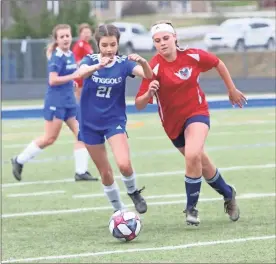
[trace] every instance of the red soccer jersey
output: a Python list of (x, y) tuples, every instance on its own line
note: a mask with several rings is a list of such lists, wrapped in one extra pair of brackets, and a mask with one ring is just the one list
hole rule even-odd
[[(209, 116), (208, 104), (205, 98), (205, 94), (200, 87), (198, 82), (200, 73), (207, 71), (218, 65), (219, 59), (214, 55), (199, 49), (189, 49), (185, 50), (177, 50), (177, 59), (172, 62), (168, 62), (159, 54), (155, 55), (150, 62), (151, 67), (154, 73), (154, 79), (158, 80), (160, 85), (159, 89), (156, 95), (159, 113), (165, 131), (170, 139), (174, 139), (178, 137), (186, 120), (191, 117), (197, 115), (202, 115)], [(143, 79), (138, 93), (136, 97), (139, 97), (148, 91), (149, 83), (153, 80)], [(150, 104), (153, 101), (151, 97)]]
[[(87, 42), (83, 40), (78, 40), (74, 45), (72, 49), (76, 62), (79, 63), (82, 59), (82, 58), (88, 54), (94, 53), (91, 45)], [(75, 80), (80, 88), (81, 86), (82, 88), (82, 79), (77, 79)]]

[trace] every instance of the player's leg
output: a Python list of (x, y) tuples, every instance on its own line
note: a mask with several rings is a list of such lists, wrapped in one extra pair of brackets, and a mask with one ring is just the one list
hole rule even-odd
[(202, 165), (203, 175), (207, 183), (216, 191), (224, 197), (224, 205), (225, 211), (229, 216), (229, 217), (232, 221), (236, 221), (238, 220), (240, 215), (240, 211), (235, 197), (236, 197), (236, 191), (234, 187), (226, 183), (218, 169), (217, 169), (211, 161), (208, 156), (205, 152), (203, 152), (202, 157)]
[(185, 154), (186, 169), (185, 182), (187, 201), (186, 209), (184, 211), (186, 214), (186, 220), (188, 224), (198, 225), (200, 222), (198, 215), (198, 211), (196, 207), (199, 197), (201, 187), (202, 177), (202, 166), (201, 157), (203, 150), (204, 144), (208, 133), (209, 127), (209, 117), (201, 116), (195, 116), (188, 119), (185, 123), (182, 131), (176, 139), (172, 140), (172, 142), (176, 148), (178, 148), (183, 155)]
[[(122, 179), (125, 185), (127, 192), (129, 196), (132, 200), (134, 204), (137, 211), (141, 214), (147, 212), (147, 206), (146, 202), (141, 195), (141, 191), (145, 188), (138, 190), (136, 183), (136, 175), (131, 164), (129, 146), (127, 140), (127, 136), (125, 132), (125, 128), (124, 124), (119, 126), (116, 126), (112, 129), (108, 130), (106, 136), (111, 147), (117, 165), (122, 175)], [(120, 127), (120, 129), (116, 129), (116, 127)]]
[(75, 108), (71, 108), (73, 109), (67, 109), (66, 123), (75, 136), (76, 140), (74, 147), (75, 169), (75, 180), (78, 181), (86, 180), (89, 181), (96, 181), (99, 179), (98, 178), (91, 175), (88, 171), (88, 163), (89, 155), (84, 143), (78, 140), (79, 125), (77, 120), (76, 119), (76, 113)]
[(201, 158), (204, 146), (205, 140), (207, 136), (209, 128), (208, 125), (202, 122), (198, 122), (192, 118), (186, 124), (186, 128), (184, 132), (185, 142), (185, 157), (186, 169), (185, 182), (187, 198), (186, 212), (187, 222), (189, 224), (193, 224), (197, 225), (200, 221), (198, 216), (198, 212), (196, 208), (198, 201), (200, 193), (202, 178), (202, 163)]
[(44, 128), (44, 135), (31, 142), (18, 156), (12, 159), (12, 169), (14, 177), (19, 181), (21, 180), (21, 176), (23, 168), (23, 165), (31, 159), (38, 155), (43, 149), (50, 145), (54, 143), (58, 136), (62, 127), (64, 112), (61, 108), (54, 111), (45, 109), (44, 110), (45, 125)]
[[(239, 219), (240, 211), (235, 198), (236, 196), (236, 191), (234, 187), (230, 185), (227, 184), (224, 180), (220, 172), (219, 171), (211, 161), (207, 154), (203, 151), (202, 154), (201, 158), (202, 166), (202, 174), (208, 184), (215, 190), (224, 197), (224, 205), (225, 211), (229, 216), (232, 221), (236, 221)], [(175, 145), (181, 153), (185, 156), (185, 140), (180, 139), (174, 141)]]
[(108, 160), (107, 152), (104, 143), (104, 135), (97, 133), (91, 133), (89, 134), (82, 133), (81, 137), (84, 142), (87, 149), (89, 153), (91, 158), (96, 166), (100, 174), (103, 186), (104, 192), (112, 206), (115, 211), (120, 210), (124, 210), (125, 207), (121, 200), (118, 186), (115, 182), (112, 169), (110, 164)]

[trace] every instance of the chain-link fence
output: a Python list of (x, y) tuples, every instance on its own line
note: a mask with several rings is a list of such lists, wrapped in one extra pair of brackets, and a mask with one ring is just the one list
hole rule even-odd
[(47, 66), (46, 51), (46, 47), (50, 40), (46, 39), (2, 39), (2, 52), (1, 56), (2, 80), (4, 82), (31, 81), (38, 81), (45, 80), (47, 75)]
[[(49, 40), (45, 39), (27, 39), (25, 40), (15, 39), (3, 40), (2, 41), (2, 52), (1, 56), (2, 72), (2, 82), (17, 82), (28, 81), (35, 82), (45, 80), (47, 75), (47, 63), (45, 53), (45, 48)], [(242, 52), (218, 53), (218, 56), (225, 62), (233, 76), (234, 77), (275, 77), (275, 51), (251, 51), (249, 52)], [(148, 53), (141, 53), (148, 59), (154, 54)], [(204, 75), (207, 77), (214, 77), (211, 73)]]

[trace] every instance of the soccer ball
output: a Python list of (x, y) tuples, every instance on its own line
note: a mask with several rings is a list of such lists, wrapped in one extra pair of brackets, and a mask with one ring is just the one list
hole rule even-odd
[(141, 230), (141, 221), (139, 216), (135, 213), (126, 211), (126, 212), (118, 210), (111, 217), (110, 221), (109, 222), (109, 229), (112, 235), (116, 238), (122, 241), (130, 241), (136, 238), (139, 234)]

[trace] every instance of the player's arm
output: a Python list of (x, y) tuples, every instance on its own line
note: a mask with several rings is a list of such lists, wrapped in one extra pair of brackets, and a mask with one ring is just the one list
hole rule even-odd
[(133, 75), (138, 76), (142, 78), (150, 79), (153, 77), (153, 73), (151, 68), (149, 64), (146, 59), (143, 58), (137, 54), (130, 54), (128, 57), (129, 60), (134, 61), (140, 64), (138, 65), (137, 65), (133, 68), (132, 73)]
[(63, 76), (59, 76), (58, 74), (60, 73), (56, 72), (50, 72), (49, 75), (49, 83), (51, 86), (55, 86), (63, 84), (73, 80), (76, 78), (77, 78), (77, 76), (76, 72), (73, 73), (69, 75)]
[(96, 71), (99, 70), (104, 67), (112, 61), (109, 57), (102, 57), (100, 62), (99, 63), (94, 65), (90, 65), (90, 62), (88, 57), (85, 57), (82, 61), (80, 66), (77, 72), (79, 78), (86, 78), (88, 77)]
[(216, 68), (217, 71), (223, 80), (228, 91), (230, 101), (234, 107), (235, 103), (236, 104), (241, 108), (242, 108), (244, 104), (247, 104), (245, 95), (240, 91), (237, 89), (227, 68), (223, 61), (219, 60), (219, 62)]
[(55, 55), (53, 55), (49, 62), (49, 83), (51, 86), (55, 86), (63, 84), (68, 82), (74, 80), (77, 76), (76, 72), (73, 73), (68, 75), (63, 76), (59, 76), (60, 73), (62, 69), (63, 65), (64, 62), (63, 62), (62, 58)]
[(233, 106), (236, 104), (240, 107), (242, 107), (245, 102), (246, 104), (246, 97), (237, 89), (227, 68), (223, 61), (221, 61), (218, 57), (211, 53), (207, 52), (203, 50), (197, 50), (199, 57), (199, 64), (203, 72), (207, 71), (213, 68), (215, 68), (223, 80), (227, 88), (229, 96), (229, 98)]
[(138, 110), (140, 110), (144, 109), (147, 105), (148, 103), (152, 103), (153, 101), (153, 97), (159, 88), (159, 82), (156, 80), (152, 80), (152, 81), (145, 79), (144, 78), (140, 88), (135, 100), (135, 105)]

